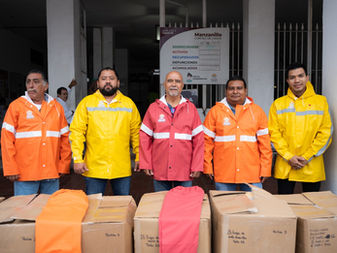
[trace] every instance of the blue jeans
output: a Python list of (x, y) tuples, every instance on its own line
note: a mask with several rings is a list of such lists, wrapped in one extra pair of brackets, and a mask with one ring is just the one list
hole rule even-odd
[(154, 190), (155, 192), (162, 191), (167, 191), (177, 186), (190, 187), (192, 186), (192, 181), (163, 181), (155, 180), (154, 178), (153, 182), (154, 186)]
[(52, 194), (56, 191), (59, 190), (59, 179), (44, 179), (46, 180), (34, 181), (14, 181), (14, 194), (15, 196), (20, 195), (26, 195), (37, 194), (40, 189), (40, 193), (45, 194)]
[[(86, 189), (86, 193), (87, 195), (100, 193), (104, 194), (106, 185), (108, 180), (109, 179), (103, 179), (95, 178), (85, 177)], [(129, 195), (130, 191), (130, 186), (131, 176), (127, 177), (123, 177), (121, 178), (111, 179), (110, 181), (114, 195)]]
[[(251, 191), (251, 189), (248, 185), (244, 184), (227, 183), (223, 183), (215, 182), (215, 186), (216, 190), (227, 191), (236, 191), (237, 186), (239, 186), (239, 189), (242, 191)], [(262, 183), (249, 183), (252, 185), (256, 186), (260, 188), (262, 188)]]

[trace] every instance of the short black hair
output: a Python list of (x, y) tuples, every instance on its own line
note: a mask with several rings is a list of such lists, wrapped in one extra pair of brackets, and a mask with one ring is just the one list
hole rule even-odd
[(45, 74), (42, 70), (38, 69), (33, 69), (31, 70), (27, 73), (26, 78), (27, 80), (28, 75), (35, 73), (41, 74), (43, 81), (47, 83), (48, 82)]
[(117, 80), (119, 80), (119, 76), (115, 68), (111, 67), (105, 67), (103, 68), (99, 71), (97, 80), (98, 80), (102, 72), (102, 71), (109, 70), (114, 71), (115, 74), (117, 78)]
[(247, 84), (244, 78), (240, 76), (236, 75), (235, 75), (231, 77), (230, 77), (226, 83), (225, 85), (225, 89), (227, 90), (229, 82), (234, 81), (242, 81), (244, 84), (244, 88), (247, 88)]
[(57, 94), (60, 95), (61, 95), (62, 90), (66, 90), (66, 91), (68, 90), (64, 87), (59, 87), (57, 90)]
[(290, 78), (289, 77), (289, 73), (290, 71), (295, 69), (302, 68), (304, 69), (305, 75), (307, 75), (307, 70), (304, 64), (297, 62), (295, 62), (293, 63), (287, 67), (286, 72), (286, 79)]

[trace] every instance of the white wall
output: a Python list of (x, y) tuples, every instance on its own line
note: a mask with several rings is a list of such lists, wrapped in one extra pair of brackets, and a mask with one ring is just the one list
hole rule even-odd
[(255, 103), (261, 106), (268, 116), (269, 109), (274, 99), (274, 41), (275, 19), (275, 0), (243, 0), (243, 75), (247, 82), (248, 86), (248, 95), (254, 99)]
[(337, 34), (336, 30), (337, 26), (337, 0), (323, 0), (323, 72), (323, 94), (327, 97), (334, 126), (334, 130), (332, 144), (325, 154), (325, 160), (327, 179), (324, 183), (322, 188), (326, 190), (330, 190), (337, 194), (337, 134), (336, 130), (337, 110), (337, 77), (336, 73), (337, 67), (337, 51), (336, 46), (337, 38)]
[(48, 36), (47, 40), (48, 46), (48, 74), (50, 93), (52, 96), (56, 96), (57, 88), (68, 85), (73, 78), (75, 78), (79, 84), (72, 93), (67, 102), (71, 109), (75, 110), (75, 105), (85, 96), (87, 91), (86, 72), (86, 48), (84, 37), (81, 33), (80, 24), (80, 4), (79, 0), (47, 0), (47, 32)]

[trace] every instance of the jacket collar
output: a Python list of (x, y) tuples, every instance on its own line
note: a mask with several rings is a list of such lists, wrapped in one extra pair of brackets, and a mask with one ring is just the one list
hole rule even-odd
[[(44, 100), (48, 103), (49, 103), (55, 99), (48, 94), (46, 92), (44, 95)], [(25, 95), (21, 96), (29, 102), (29, 103), (34, 104), (35, 104), (31, 99), (29, 96), (27, 91), (25, 91)]]
[[(246, 104), (250, 104), (253, 103), (253, 99), (247, 96), (245, 101), (243, 105), (244, 107)], [(223, 104), (227, 107), (230, 108), (230, 106), (226, 98), (226, 96), (224, 99), (219, 102)]]
[[(314, 90), (313, 86), (309, 80), (306, 84), (306, 90), (302, 95), (302, 96), (298, 98), (305, 98), (310, 97), (316, 94)], [(292, 89), (288, 88), (287, 95), (291, 98), (295, 100), (298, 99), (291, 90)]]
[[(112, 101), (111, 100), (110, 104), (121, 100), (122, 94), (119, 90), (117, 90), (116, 95)], [(103, 96), (99, 90), (98, 88), (97, 91), (93, 94), (99, 98), (97, 99), (99, 99), (107, 103), (107, 101), (104, 96)]]
[[(168, 105), (168, 103), (167, 103), (165, 95), (164, 95), (158, 100), (160, 101), (166, 105)], [(185, 102), (187, 102), (187, 101), (181, 94), (181, 98), (179, 104), (179, 105)]]

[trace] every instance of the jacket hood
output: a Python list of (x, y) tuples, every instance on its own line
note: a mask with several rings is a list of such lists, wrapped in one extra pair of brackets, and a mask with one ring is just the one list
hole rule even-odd
[[(302, 96), (298, 98), (302, 98), (302, 99), (310, 97), (316, 94), (314, 90), (313, 86), (309, 80), (306, 84), (306, 90), (302, 95)], [(288, 88), (287, 95), (291, 98), (295, 100), (298, 99), (291, 90), (292, 89)]]
[[(247, 104), (251, 104), (254, 103), (253, 99), (250, 97), (246, 96), (246, 99), (243, 105), (243, 106)], [(230, 106), (227, 101), (226, 96), (225, 98), (221, 100), (222, 101), (215, 103), (218, 104), (223, 104), (227, 107), (230, 108)]]
[[(95, 93), (93, 95), (97, 97), (97, 98), (101, 100), (106, 101), (105, 97), (102, 94), (98, 88)], [(111, 102), (119, 101), (121, 97), (122, 93), (118, 90), (117, 89), (116, 95), (112, 101)]]
[[(167, 101), (166, 100), (165, 95), (163, 95), (160, 99), (156, 99), (156, 103), (160, 104), (162, 103), (166, 105), (168, 105)], [(181, 99), (179, 103), (179, 105), (185, 102), (189, 102), (189, 100), (184, 98), (181, 94)]]
[[(25, 103), (28, 102), (32, 104), (34, 104), (34, 103), (29, 96), (27, 92), (26, 90), (25, 95), (24, 95), (20, 97), (24, 99), (21, 100)], [(44, 95), (44, 99), (47, 103), (47, 104), (51, 102), (52, 101), (54, 101), (54, 98), (48, 94), (46, 92)]]

